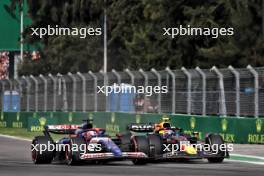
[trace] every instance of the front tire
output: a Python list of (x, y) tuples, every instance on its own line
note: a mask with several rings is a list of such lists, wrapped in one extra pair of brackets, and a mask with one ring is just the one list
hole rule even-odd
[(218, 151), (215, 155), (215, 157), (213, 157), (207, 158), (210, 163), (222, 163), (224, 159), (225, 155), (225, 151), (221, 151), (220, 148), (221, 145), (224, 145), (224, 141), (222, 137), (223, 136), (221, 136), (217, 134), (210, 134), (206, 139), (205, 141), (207, 145), (208, 143), (212, 149), (213, 145), (217, 146), (218, 150)]

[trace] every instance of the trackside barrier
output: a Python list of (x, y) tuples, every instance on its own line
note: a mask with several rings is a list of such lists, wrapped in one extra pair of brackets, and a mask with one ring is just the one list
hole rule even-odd
[(186, 133), (199, 132), (201, 140), (205, 137), (207, 133), (220, 133), (226, 142), (244, 143), (264, 144), (264, 118), (239, 118), (227, 117), (205, 116), (181, 115), (153, 114), (116, 113), (112, 112), (89, 112), (85, 113), (81, 112), (1, 112), (0, 117), (0, 134), (1, 132), (1, 128), (24, 128), (32, 132), (42, 130), (44, 125), (51, 124), (81, 124), (83, 119), (93, 119), (94, 125), (97, 127), (105, 128), (109, 135), (114, 135), (117, 133), (124, 133), (128, 124), (133, 123), (153, 123), (158, 122), (162, 117), (167, 116), (171, 118), (171, 122), (174, 126), (183, 128)]

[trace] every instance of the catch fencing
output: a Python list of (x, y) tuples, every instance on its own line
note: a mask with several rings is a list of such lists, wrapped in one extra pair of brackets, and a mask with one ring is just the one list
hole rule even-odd
[[(198, 67), (194, 69), (171, 70), (169, 67), (164, 70), (158, 71), (153, 68), (149, 71), (144, 71), (141, 69), (138, 71), (130, 71), (128, 68), (121, 72), (113, 70), (107, 73), (101, 72), (95, 73), (91, 72), (62, 75), (60, 74), (55, 75), (23, 76), (17, 79), (11, 80), (1, 80), (1, 102), (2, 111), (16, 111), (16, 108), (22, 111), (46, 112), (49, 111), (77, 112), (79, 111), (84, 112), (113, 111), (113, 102), (118, 104), (114, 111), (127, 111), (139, 113), (157, 113), (209, 115), (230, 116), (235, 116), (239, 117), (244, 116), (257, 117), (264, 116), (264, 98), (264, 67), (258, 68), (250, 67), (237, 69), (231, 67), (220, 69), (214, 67), (210, 69), (201, 69)], [(146, 93), (141, 93), (131, 94), (132, 102), (126, 105), (121, 103), (122, 95), (118, 93), (117, 97), (107, 96), (103, 93), (98, 91), (98, 87), (118, 85), (151, 87), (160, 86), (158, 87), (166, 86), (168, 93), (158, 93), (152, 92), (152, 96)], [(18, 107), (13, 107), (13, 96), (18, 96)], [(124, 106), (133, 106), (133, 108), (124, 108), (129, 110), (121, 109)], [(112, 102), (111, 97), (116, 100)]]

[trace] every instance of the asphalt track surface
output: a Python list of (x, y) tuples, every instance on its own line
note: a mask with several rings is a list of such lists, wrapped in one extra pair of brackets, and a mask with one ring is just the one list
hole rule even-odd
[(93, 165), (69, 166), (60, 164), (40, 165), (35, 165), (31, 162), (30, 151), (30, 142), (2, 137), (0, 137), (0, 176), (50, 176), (54, 175), (63, 176), (112, 176), (125, 176), (136, 175), (147, 176), (151, 175), (160, 176), (178, 176), (228, 176), (264, 176), (264, 165), (259, 165), (236, 162), (226, 160), (221, 164), (210, 164), (205, 160), (194, 161), (187, 163), (155, 163), (144, 166), (135, 166), (129, 161), (114, 162), (104, 165)]

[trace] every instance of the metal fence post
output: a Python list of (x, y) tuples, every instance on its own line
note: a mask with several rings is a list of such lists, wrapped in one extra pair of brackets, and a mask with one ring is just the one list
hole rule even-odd
[(167, 67), (166, 70), (168, 73), (172, 78), (172, 114), (175, 114), (176, 110), (175, 112), (176, 106), (176, 101), (175, 103), (176, 99), (175, 100), (176, 96), (176, 87), (175, 74), (171, 71), (169, 67)]
[(131, 85), (134, 85), (134, 82), (135, 78), (132, 72), (127, 68), (126, 70), (125, 68), (125, 72), (130, 76), (131, 80)]
[(225, 118), (227, 114), (226, 108), (225, 93), (224, 87), (223, 74), (216, 68), (218, 67), (213, 66), (211, 70), (214, 71), (219, 79), (220, 95), (220, 102), (221, 100), (220, 104), (221, 102), (220, 114), (224, 116)]
[(16, 81), (18, 83), (19, 89), (19, 95), (22, 95), (22, 85), (21, 81), (17, 78), (15, 78), (14, 81)]
[[(144, 79), (144, 83), (145, 89), (148, 85), (148, 75), (142, 70), (144, 69), (139, 69), (139, 72), (143, 75)], [(147, 97), (145, 92), (144, 95), (144, 102), (147, 102)]]
[[(13, 94), (12, 96), (13, 92), (13, 85), (11, 80), (9, 79), (7, 79), (7, 81), (9, 85), (9, 89), (10, 95), (9, 94), (10, 97), (9, 108), (13, 109), (12, 108), (12, 103), (13, 105), (12, 101), (13, 97), (12, 98)], [(11, 109), (11, 111), (12, 111), (12, 110)]]
[(34, 81), (35, 87), (35, 111), (38, 112), (38, 80), (32, 75), (30, 75), (30, 78)]
[(26, 82), (27, 86), (27, 90), (26, 93), (27, 91), (26, 95), (27, 93), (26, 106), (26, 111), (29, 112), (29, 108), (30, 110), (29, 105), (30, 95), (31, 83), (25, 76), (22, 76), (22, 80), (23, 78)]
[(73, 75), (72, 73), (68, 72), (68, 76), (72, 79), (73, 83), (73, 90), (72, 94), (73, 100), (72, 108), (72, 112), (75, 112), (76, 110), (76, 94), (77, 88), (76, 83), (76, 79)]
[(240, 117), (240, 77), (239, 72), (234, 69), (236, 68), (234, 68), (230, 65), (228, 68), (232, 73), (234, 75), (236, 82), (236, 116), (239, 117)]
[[(115, 71), (117, 70), (113, 69), (112, 68), (112, 72), (117, 78), (118, 85), (121, 86), (121, 77), (119, 73)], [(118, 93), (118, 98), (117, 102), (118, 108), (117, 106), (117, 111), (120, 111), (120, 93)]]
[(19, 92), (20, 98), (19, 97), (20, 110), (21, 112), (21, 97), (23, 96), (22, 89), (22, 85), (21, 81), (17, 78), (15, 78), (14, 81), (16, 81), (18, 84), (19, 88)]
[[(68, 107), (67, 94), (67, 90), (65, 78), (59, 73), (56, 75), (58, 76), (60, 81), (58, 82), (61, 82), (62, 80), (63, 86), (63, 111), (68, 112)], [(59, 91), (62, 91), (60, 89), (62, 88), (59, 86), (60, 87)]]
[(188, 85), (187, 88), (188, 86), (187, 90), (188, 88), (187, 103), (187, 114), (189, 115), (191, 114), (191, 110), (192, 96), (191, 97), (192, 93), (192, 88), (191, 90), (192, 82), (192, 77), (190, 73), (189, 74), (189, 70), (188, 72), (185, 67), (182, 67), (181, 69), (187, 77), (188, 81)]
[(131, 79), (131, 85), (134, 86), (135, 82), (135, 77), (133, 73), (127, 68), (126, 70), (125, 68), (125, 71), (129, 76)]
[(201, 75), (202, 79), (202, 105), (203, 103), (202, 114), (204, 116), (206, 116), (206, 74), (198, 67), (196, 67), (196, 71)]
[(57, 100), (56, 93), (57, 85), (56, 80), (52, 75), (52, 74), (47, 75), (50, 77), (53, 83), (53, 112), (57, 111), (56, 110), (56, 100), (57, 102), (56, 98)]
[(47, 81), (43, 75), (41, 74), (38, 76), (43, 80), (44, 84), (44, 112), (48, 111), (47, 110)]
[(85, 112), (86, 110), (86, 97), (87, 99), (86, 94), (86, 80), (84, 76), (79, 72), (77, 72), (77, 75), (80, 76), (81, 80), (82, 78), (82, 111)]
[(257, 71), (250, 65), (248, 65), (247, 68), (251, 73), (254, 77), (254, 84), (255, 94), (254, 98), (255, 108), (255, 117), (258, 118), (259, 116), (259, 75)]
[(95, 74), (91, 71), (87, 72), (91, 75), (94, 80), (94, 112), (97, 112), (98, 103), (97, 98), (98, 100), (97, 87), (98, 84), (97, 83), (98, 80)]
[[(158, 85), (161, 89), (161, 77), (159, 73), (153, 68), (151, 70), (156, 76), (158, 80)], [(159, 93), (158, 96), (158, 113), (161, 113), (161, 93)]]
[(144, 79), (144, 83), (145, 85), (143, 86), (147, 87), (148, 85), (148, 75), (142, 70), (144, 69), (139, 69), (139, 72), (143, 75)]
[[(106, 73), (101, 70), (100, 69), (100, 74), (102, 74), (104, 78), (104, 87), (106, 91), (108, 89), (106, 88), (108, 85), (108, 77), (107, 73)], [(109, 108), (110, 109), (109, 107), (108, 98), (105, 93), (105, 110), (107, 113)]]
[(2, 111), (4, 111), (4, 100), (3, 102), (4, 96), (4, 89), (5, 91), (4, 84), (5, 84), (3, 80), (0, 80), (1, 86), (1, 92), (2, 90), (1, 95), (1, 101), (2, 107)]
[(115, 71), (117, 70), (113, 69), (112, 68), (112, 73), (117, 77), (117, 81), (120, 86), (121, 83), (121, 77), (119, 73)]

